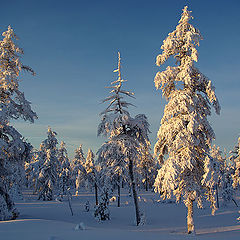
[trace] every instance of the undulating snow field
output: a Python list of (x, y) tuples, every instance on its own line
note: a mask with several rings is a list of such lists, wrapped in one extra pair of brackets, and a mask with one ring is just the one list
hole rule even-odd
[[(240, 223), (236, 220), (239, 215), (239, 209), (231, 202), (228, 207), (221, 208), (217, 211), (215, 216), (211, 216), (209, 207), (201, 210), (195, 208), (195, 218), (196, 236), (191, 236), (186, 234), (186, 207), (182, 204), (168, 203), (158, 202), (158, 195), (151, 192), (144, 192), (140, 194), (140, 205), (145, 214), (146, 218), (145, 225), (136, 227), (134, 224), (135, 215), (132, 199), (127, 193), (123, 194), (121, 201), (121, 207), (118, 209), (116, 202), (111, 202), (110, 206), (111, 216), (111, 220), (99, 223), (93, 218), (94, 202), (94, 194), (84, 192), (77, 196), (73, 196), (72, 205), (74, 214), (72, 217), (69, 207), (67, 199), (62, 202), (54, 201), (38, 201), (36, 196), (32, 195), (29, 190), (24, 193), (25, 200), (16, 202), (17, 207), (21, 214), (17, 220), (0, 222), (0, 240), (96, 240), (107, 239), (121, 240), (136, 239), (140, 240), (197, 239), (208, 239), (225, 240), (240, 239)], [(86, 213), (85, 206), (86, 201), (90, 201), (90, 211)], [(239, 198), (237, 201), (240, 204)]]

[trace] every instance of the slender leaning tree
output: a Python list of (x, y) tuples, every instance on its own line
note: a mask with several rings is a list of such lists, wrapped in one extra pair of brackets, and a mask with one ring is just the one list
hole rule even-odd
[[(118, 73), (118, 79), (111, 83), (111, 95), (102, 102), (109, 102), (108, 107), (101, 113), (102, 117), (102, 120), (98, 128), (98, 135), (109, 136), (108, 142), (104, 144), (106, 145), (98, 153), (103, 156), (106, 155), (101, 151), (107, 151), (115, 149), (114, 151), (119, 152), (118, 156), (123, 156), (119, 159), (116, 159), (115, 163), (112, 164), (117, 167), (115, 170), (118, 169), (118, 165), (117, 160), (119, 163), (124, 160), (128, 172), (130, 185), (131, 185), (133, 195), (136, 214), (136, 224), (138, 225), (142, 223), (142, 219), (141, 214), (139, 208), (136, 185), (134, 168), (136, 164), (137, 159), (140, 153), (139, 152), (140, 144), (146, 145), (148, 141), (149, 125), (147, 118), (144, 114), (138, 114), (133, 119), (128, 111), (128, 106), (133, 105), (125, 101), (125, 96), (133, 97), (133, 93), (122, 89), (122, 84), (127, 80), (123, 80), (121, 74), (121, 60), (120, 53), (118, 53), (119, 60), (118, 63), (118, 68), (113, 71)], [(105, 159), (107, 163), (109, 159)]]
[[(202, 38), (198, 29), (194, 28), (189, 22), (192, 18), (191, 13), (185, 6), (179, 23), (174, 31), (168, 34), (161, 47), (162, 53), (156, 57), (156, 64), (159, 66), (163, 65), (171, 56), (176, 60), (176, 66), (169, 66), (163, 71), (158, 72), (155, 77), (155, 83), (156, 89), (161, 89), (164, 96), (168, 102), (165, 108), (164, 113), (158, 133), (158, 140), (155, 146), (154, 151), (162, 165), (155, 181), (155, 190), (162, 193), (163, 198), (170, 198), (173, 194), (178, 202), (183, 199), (188, 210), (187, 221), (188, 233), (194, 232), (193, 211), (193, 203), (195, 199), (201, 207), (201, 198), (204, 192), (207, 194), (210, 202), (215, 198), (209, 197), (213, 192), (207, 183), (205, 171), (206, 166), (205, 162), (209, 160), (210, 156), (209, 151), (212, 139), (216, 136), (207, 119), (211, 113), (211, 106), (212, 104), (217, 114), (220, 114), (220, 106), (218, 102), (212, 82), (197, 69), (194, 64), (198, 59), (197, 47)], [(167, 155), (167, 159), (163, 161), (164, 155)], [(211, 206), (214, 208), (214, 201)]]

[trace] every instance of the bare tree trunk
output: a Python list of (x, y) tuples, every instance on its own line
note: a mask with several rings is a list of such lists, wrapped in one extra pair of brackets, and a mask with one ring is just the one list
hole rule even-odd
[(98, 204), (98, 193), (97, 184), (96, 183), (94, 184), (95, 190), (95, 195), (96, 207)]
[(193, 200), (189, 197), (188, 196), (187, 210), (188, 208), (187, 218), (187, 222), (188, 234), (190, 234), (194, 232), (194, 228), (193, 213)]
[(147, 172), (145, 178), (146, 178), (145, 183), (145, 190), (148, 191), (148, 177)]
[(136, 225), (138, 226), (140, 223), (140, 214), (138, 200), (135, 181), (134, 179), (133, 168), (133, 160), (129, 158), (129, 174), (131, 182), (133, 196), (134, 200), (136, 215)]
[(238, 206), (238, 205), (234, 199), (233, 197), (232, 200), (235, 204), (237, 208)]
[(120, 207), (120, 174), (118, 177), (118, 203), (117, 207)]
[(70, 198), (69, 194), (67, 194), (68, 198), (68, 202), (71, 213), (72, 217), (73, 215), (73, 213), (71, 201), (71, 196)]
[(218, 185), (216, 185), (216, 196), (217, 200), (216, 198), (217, 202), (217, 208), (219, 208), (219, 202), (218, 189)]

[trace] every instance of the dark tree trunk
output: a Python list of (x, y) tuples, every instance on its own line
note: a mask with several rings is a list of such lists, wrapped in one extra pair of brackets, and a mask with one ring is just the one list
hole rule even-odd
[(146, 172), (145, 181), (145, 190), (148, 191), (148, 176)]
[(217, 200), (216, 198), (217, 202), (217, 208), (219, 208), (219, 202), (218, 189), (218, 185), (216, 185), (216, 196)]
[(129, 158), (129, 174), (131, 182), (132, 191), (134, 200), (136, 215), (136, 225), (138, 226), (140, 223), (140, 212), (139, 208), (138, 199), (136, 188), (135, 179), (134, 181), (133, 166), (133, 160)]
[(236, 206), (237, 208), (238, 206), (238, 205), (233, 197), (232, 200)]
[(120, 186), (118, 184), (118, 202), (117, 207), (120, 207)]
[(94, 184), (95, 190), (95, 197), (96, 205), (98, 205), (98, 193), (97, 184), (96, 183)]
[(120, 180), (120, 176), (118, 176), (118, 202), (117, 207), (120, 207), (120, 183), (121, 185)]
[(188, 234), (194, 233), (194, 228), (193, 213), (193, 201), (189, 196), (188, 198), (188, 202), (187, 207), (188, 211), (187, 216), (187, 222)]

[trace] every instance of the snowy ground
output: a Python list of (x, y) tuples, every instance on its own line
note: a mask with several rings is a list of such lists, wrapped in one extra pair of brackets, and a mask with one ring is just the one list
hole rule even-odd
[[(37, 201), (35, 196), (26, 192), (24, 201), (18, 201), (16, 205), (21, 214), (17, 220), (0, 222), (0, 240), (73, 240), (77, 239), (88, 240), (104, 239), (125, 240), (132, 239), (145, 240), (152, 240), (163, 239), (161, 240), (175, 239), (179, 240), (184, 239), (208, 239), (225, 240), (240, 239), (240, 223), (235, 219), (240, 216), (238, 208), (232, 204), (226, 208), (221, 208), (217, 211), (215, 216), (211, 216), (209, 208), (204, 210), (195, 209), (195, 218), (196, 236), (190, 236), (186, 234), (186, 226), (185, 222), (186, 210), (183, 204), (167, 203), (161, 203), (157, 202), (158, 197), (153, 193), (141, 193), (141, 207), (144, 211), (146, 216), (146, 225), (137, 227), (134, 224), (134, 211), (132, 199), (125, 193), (121, 200), (122, 207), (118, 208), (116, 202), (112, 202), (110, 207), (111, 215), (111, 220), (103, 223), (98, 223), (93, 217), (94, 197), (92, 193), (83, 193), (79, 196), (73, 196), (72, 204), (74, 216), (72, 216), (66, 200), (64, 202), (52, 201), (51, 202)], [(86, 201), (90, 201), (90, 211), (86, 213), (85, 208)], [(76, 229), (79, 223), (85, 230)]]

